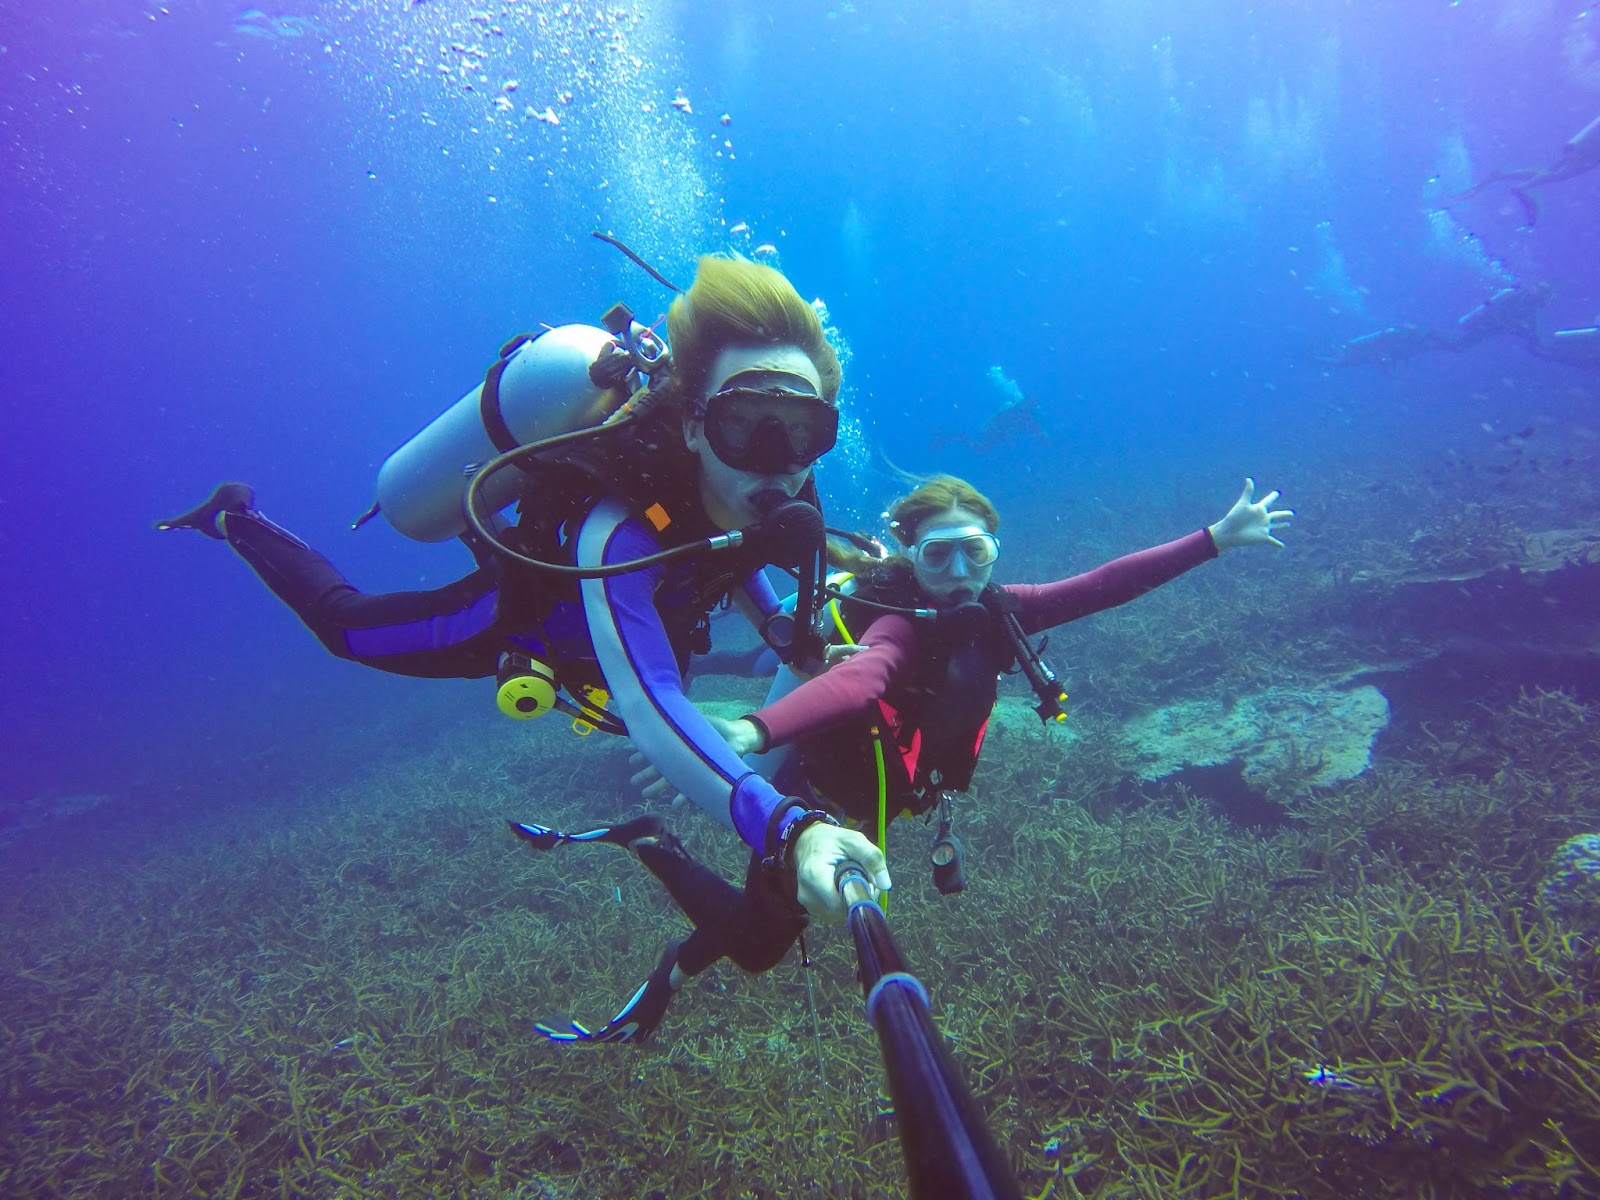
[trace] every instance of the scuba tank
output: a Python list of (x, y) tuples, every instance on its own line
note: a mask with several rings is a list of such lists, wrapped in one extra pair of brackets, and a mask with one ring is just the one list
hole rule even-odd
[[(469, 480), (486, 461), (499, 453), (560, 434), (600, 425), (620, 409), (641, 382), (640, 365), (664, 356), (664, 348), (649, 331), (631, 321), (618, 335), (598, 327), (573, 323), (518, 337), (506, 345), (484, 379), (388, 457), (380, 468), (376, 485), (377, 502), (357, 525), (381, 511), (398, 533), (420, 541), (437, 542), (463, 535), (467, 527), (462, 502)], [(485, 483), (484, 508), (495, 512), (516, 500), (520, 480), (517, 472), (502, 472), (499, 478)], [(635, 345), (643, 354), (626, 358)]]

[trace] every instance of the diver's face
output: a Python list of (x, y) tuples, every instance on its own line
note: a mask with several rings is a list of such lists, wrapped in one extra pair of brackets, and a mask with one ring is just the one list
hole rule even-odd
[[(690, 415), (684, 418), (683, 433), (686, 446), (698, 460), (701, 497), (706, 514), (720, 530), (742, 529), (757, 522), (774, 502), (795, 498), (811, 474), (812, 464), (808, 462), (796, 470), (769, 472), (736, 469), (718, 457), (706, 433), (704, 415)], [(724, 350), (714, 362), (702, 400), (718, 393), (729, 380), (745, 372), (760, 371), (782, 372), (797, 376), (809, 382), (819, 395), (821, 391), (820, 373), (805, 352), (792, 344), (761, 347), (737, 347)]]
[(918, 585), (939, 607), (950, 607), (976, 599), (990, 581), (998, 552), (998, 542), (980, 515), (959, 506), (928, 518), (918, 531), (917, 541), (907, 548), (907, 557), (911, 560)]

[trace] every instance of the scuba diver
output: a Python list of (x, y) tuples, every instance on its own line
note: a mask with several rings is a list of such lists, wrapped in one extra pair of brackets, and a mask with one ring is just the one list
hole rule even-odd
[(1017, 382), (1009, 377), (1000, 366), (990, 366), (987, 376), (1001, 398), (1001, 403), (991, 411), (977, 435), (957, 432), (936, 435), (929, 445), (935, 451), (953, 444), (962, 445), (975, 454), (986, 455), (998, 450), (1023, 446), (1035, 446), (1050, 439), (1038, 418), (1039, 406), (1036, 398), (1025, 394)]
[(1497, 171), (1460, 193), (1449, 198), (1445, 203), (1456, 203), (1474, 198), (1488, 188), (1503, 182), (1512, 184), (1511, 191), (1521, 205), (1525, 218), (1524, 229), (1531, 229), (1538, 219), (1539, 210), (1536, 202), (1529, 192), (1534, 188), (1567, 181), (1600, 166), (1600, 117), (1597, 117), (1571, 138), (1566, 144), (1557, 160), (1544, 168)]
[[(887, 823), (899, 814), (937, 812), (937, 831), (929, 857), (941, 892), (960, 892), (965, 884), (962, 846), (952, 831), (954, 796), (971, 785), (1002, 672), (1021, 671), (1036, 694), (1036, 711), (1045, 722), (1062, 720), (1065, 692), (1029, 636), (1127, 602), (1232, 548), (1260, 544), (1284, 545), (1276, 536), (1292, 521), (1292, 510), (1273, 510), (1277, 490), (1255, 502), (1251, 480), (1226, 515), (1208, 528), (1052, 584), (999, 586), (990, 581), (999, 555), (999, 515), (988, 499), (963, 480), (937, 475), (895, 504), (887, 516), (900, 553), (886, 554), (866, 536), (849, 537), (854, 550), (832, 549), (832, 563), (848, 571), (826, 611), (836, 639), (861, 649), (805, 683), (781, 668), (767, 707), (742, 719), (716, 722), (739, 756), (795, 748), (765, 761), (779, 789), (809, 796), (814, 807), (856, 824), (877, 823), (880, 846)], [(566, 834), (535, 824), (509, 823), (525, 842), (540, 850), (583, 841), (628, 845), (660, 879), (696, 927), (688, 939), (668, 947), (677, 968), (653, 975), (607, 1025), (594, 1033), (574, 1021), (571, 1032), (536, 1027), (553, 1040), (573, 1042), (636, 1040), (654, 1028), (681, 982), (726, 955), (748, 971), (766, 970), (781, 959), (804, 926), (766, 903), (767, 923), (753, 919), (761, 906), (738, 898), (737, 889), (694, 861), (654, 816), (621, 827)], [(672, 783), (639, 776), (649, 799), (668, 795)]]
[(1531, 351), (1538, 357), (1572, 366), (1583, 368), (1600, 368), (1600, 325), (1556, 329), (1549, 338), (1537, 341)]
[[(565, 710), (580, 725), (626, 734), (663, 776), (751, 846), (790, 907), (838, 917), (834, 865), (853, 858), (883, 890), (890, 886), (882, 857), (870, 841), (775, 787), (740, 761), (684, 694), (683, 671), (691, 655), (709, 650), (708, 615), (726, 598), (747, 615), (784, 659), (800, 662), (815, 652), (780, 606), (762, 568), (775, 561), (815, 577), (824, 540), (812, 477), (813, 464), (836, 442), (841, 369), (816, 314), (781, 273), (751, 261), (703, 257), (692, 286), (670, 304), (666, 347), (619, 305), (606, 315), (606, 329), (566, 325), (509, 343), (483, 382), (388, 459), (378, 479), (379, 510), (402, 532), (426, 541), (461, 535), (480, 560), (476, 572), (436, 590), (372, 595), (359, 593), (327, 559), (261, 515), (249, 486), (226, 483), (201, 505), (157, 527), (190, 530), (227, 542), (335, 655), (391, 672), (424, 677), (498, 677), (498, 704), (511, 717)], [(520, 506), (514, 528), (495, 515), (515, 501)]]
[(1352, 339), (1327, 354), (1317, 355), (1320, 361), (1339, 366), (1379, 365), (1392, 369), (1404, 361), (1434, 351), (1460, 352), (1499, 336), (1520, 340), (1531, 353), (1541, 353), (1537, 325), (1538, 315), (1551, 296), (1551, 285), (1542, 281), (1528, 285), (1514, 284), (1503, 288), (1458, 318), (1448, 332), (1441, 334), (1406, 322)]
[(1548, 283), (1542, 281), (1527, 286), (1516, 284), (1502, 289), (1457, 319), (1453, 331), (1445, 340), (1446, 348), (1458, 351), (1495, 337), (1506, 336), (1521, 340), (1529, 350), (1535, 350), (1538, 344), (1537, 319), (1539, 312), (1548, 301), (1552, 290)]
[(1374, 365), (1393, 370), (1401, 363), (1431, 351), (1448, 348), (1449, 342), (1433, 332), (1411, 323), (1400, 323), (1350, 340), (1327, 352), (1315, 355), (1319, 361), (1340, 367)]

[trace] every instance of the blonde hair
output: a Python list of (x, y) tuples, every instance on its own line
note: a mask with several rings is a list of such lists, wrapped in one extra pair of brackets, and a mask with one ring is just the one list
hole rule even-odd
[(672, 352), (672, 387), (680, 404), (696, 402), (703, 396), (708, 376), (717, 356), (726, 348), (789, 344), (799, 347), (811, 360), (820, 375), (823, 400), (836, 406), (842, 371), (836, 354), (827, 341), (818, 315), (781, 272), (753, 261), (707, 255), (698, 260), (696, 277), (690, 289), (673, 300), (668, 316), (668, 339)]
[[(1000, 525), (999, 514), (992, 502), (968, 482), (950, 475), (936, 475), (927, 479), (907, 495), (894, 502), (886, 514), (891, 534), (902, 547), (909, 547), (916, 542), (923, 526), (931, 519), (956, 508), (964, 509), (977, 515), (989, 533), (997, 535)], [(909, 560), (898, 552), (879, 560), (853, 547), (829, 543), (829, 561), (834, 567), (860, 574), (900, 565), (909, 570)]]

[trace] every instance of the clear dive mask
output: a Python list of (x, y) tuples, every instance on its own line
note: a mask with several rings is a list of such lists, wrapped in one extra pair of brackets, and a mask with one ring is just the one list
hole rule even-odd
[(966, 529), (948, 532), (942, 531), (918, 541), (910, 551), (910, 556), (918, 566), (931, 574), (940, 575), (951, 571), (958, 553), (972, 569), (981, 569), (994, 565), (999, 553), (999, 541), (995, 535), (973, 526)]

